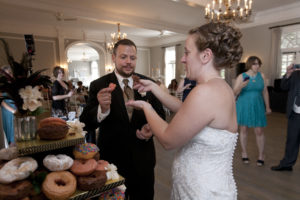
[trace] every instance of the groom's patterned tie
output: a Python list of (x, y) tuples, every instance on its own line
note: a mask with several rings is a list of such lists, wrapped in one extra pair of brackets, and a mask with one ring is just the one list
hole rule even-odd
[[(124, 96), (123, 94), (125, 102), (127, 102), (129, 100), (133, 100), (134, 98), (134, 93), (133, 91), (128, 85), (129, 80), (127, 79), (123, 79), (124, 87)], [(128, 107), (126, 106), (127, 111), (130, 122), (131, 121), (133, 109), (132, 107)]]
[(298, 106), (300, 106), (300, 84), (298, 84), (296, 95), (296, 99), (295, 104)]

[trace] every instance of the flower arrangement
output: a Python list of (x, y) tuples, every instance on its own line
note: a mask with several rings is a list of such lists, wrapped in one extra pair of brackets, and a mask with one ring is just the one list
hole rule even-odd
[(40, 114), (44, 111), (41, 106), (42, 95), (39, 90), (42, 85), (45, 88), (47, 88), (51, 85), (51, 81), (49, 76), (44, 75), (40, 74), (47, 69), (39, 70), (31, 74), (31, 62), (30, 55), (24, 53), (20, 63), (16, 62), (10, 54), (8, 45), (4, 39), (0, 38), (1, 43), (2, 42), (7, 61), (10, 66), (12, 70), (12, 74), (8, 73), (2, 69), (0, 69), (0, 92), (4, 92), (8, 95), (0, 97), (0, 100), (7, 99), (13, 100), (15, 105), (17, 109), (17, 115), (26, 116), (35, 116)]

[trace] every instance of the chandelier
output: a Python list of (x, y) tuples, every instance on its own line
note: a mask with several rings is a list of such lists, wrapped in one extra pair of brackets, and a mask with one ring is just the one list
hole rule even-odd
[(252, 0), (244, 0), (243, 6), (241, 0), (212, 0), (211, 4), (208, 3), (205, 8), (205, 18), (212, 21), (223, 21), (227, 22), (232, 21), (241, 21), (239, 22), (247, 21), (251, 15), (252, 11)]
[(112, 53), (115, 43), (122, 39), (124, 39), (128, 36), (127, 35), (126, 33), (121, 33), (120, 30), (120, 23), (117, 23), (118, 28), (118, 32), (116, 33), (111, 33), (111, 42), (107, 43), (107, 50), (111, 53)]

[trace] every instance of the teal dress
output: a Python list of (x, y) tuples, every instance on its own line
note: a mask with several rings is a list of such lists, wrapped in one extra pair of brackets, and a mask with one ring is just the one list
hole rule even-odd
[[(250, 77), (248, 85), (242, 89), (237, 100), (236, 104), (237, 118), (239, 126), (256, 127), (264, 127), (266, 126), (266, 122), (265, 107), (263, 96), (264, 85), (264, 81), (262, 77), (260, 72), (258, 72), (255, 77)], [(245, 73), (242, 74), (243, 78), (243, 79), (248, 76), (250, 76)]]
[[(7, 140), (8, 144), (13, 143), (15, 142), (14, 137), (14, 114), (2, 106), (1, 109), (2, 115), (2, 119), (3, 129), (5, 133)], [(16, 107), (13, 101), (9, 99), (2, 100), (11, 107), (15, 109), (16, 109)], [(6, 94), (4, 93), (1, 95), (5, 96)]]

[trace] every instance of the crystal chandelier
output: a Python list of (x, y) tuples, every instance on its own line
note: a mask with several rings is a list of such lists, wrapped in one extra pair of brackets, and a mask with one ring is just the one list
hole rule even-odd
[(252, 0), (244, 0), (244, 3), (241, 2), (241, 0), (212, 0), (212, 4), (208, 3), (205, 8), (205, 18), (212, 21), (223, 21), (227, 22), (232, 21), (241, 21), (239, 22), (247, 21), (251, 15), (252, 11)]
[(118, 28), (118, 32), (116, 33), (111, 33), (111, 40), (112, 42), (107, 43), (106, 46), (107, 46), (107, 50), (111, 53), (112, 53), (115, 43), (122, 39), (124, 39), (128, 36), (127, 35), (126, 33), (121, 33), (120, 30), (120, 23), (117, 23)]

